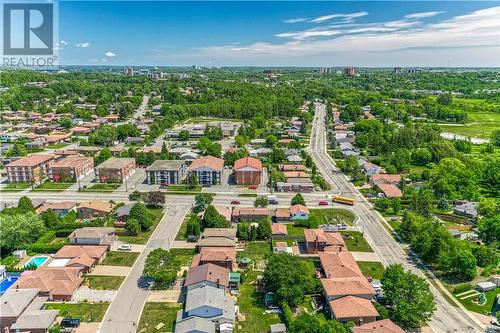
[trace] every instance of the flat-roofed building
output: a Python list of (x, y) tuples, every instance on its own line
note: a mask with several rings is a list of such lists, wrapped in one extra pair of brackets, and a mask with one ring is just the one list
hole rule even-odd
[(188, 171), (190, 175), (195, 174), (198, 179), (198, 183), (203, 186), (220, 185), (221, 183), (221, 178), (224, 166), (224, 160), (222, 159), (211, 156), (204, 156), (204, 157), (194, 160), (191, 164)]
[(95, 167), (95, 172), (96, 180), (101, 183), (123, 183), (131, 175), (135, 172), (136, 164), (134, 158), (122, 158), (112, 157)]
[(179, 160), (156, 160), (153, 164), (146, 169), (146, 177), (148, 184), (177, 184), (181, 182), (185, 177), (187, 172), (187, 167), (185, 161)]
[(57, 182), (73, 182), (90, 174), (93, 170), (94, 162), (92, 157), (88, 157), (73, 155), (71, 155), (58, 161), (54, 161), (49, 164), (49, 177), (52, 181)]
[(54, 159), (54, 155), (33, 155), (21, 158), (10, 163), (5, 166), (9, 182), (14, 183), (32, 183), (36, 185), (41, 184), (44, 179), (48, 177), (49, 173), (49, 164)]

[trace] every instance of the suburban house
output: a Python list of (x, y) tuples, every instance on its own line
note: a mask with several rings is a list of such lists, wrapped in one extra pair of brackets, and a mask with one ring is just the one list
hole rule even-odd
[(69, 212), (74, 211), (76, 211), (77, 204), (76, 202), (68, 201), (62, 201), (60, 202), (45, 202), (40, 206), (36, 209), (36, 214), (40, 214), (50, 209), (56, 214), (60, 217), (62, 217), (66, 216)]
[[(223, 216), (229, 223), (231, 220), (232, 214), (232, 210), (229, 208), (223, 206), (217, 205), (213, 205), (213, 206), (218, 213)], [(204, 215), (205, 212), (203, 211), (199, 213), (198, 216), (201, 219), (203, 219)]]
[(339, 278), (352, 277), (364, 277), (352, 254), (347, 251), (335, 253), (324, 252), (320, 252), (319, 255), (320, 263), (326, 278), (331, 278), (335, 277)]
[(49, 300), (58, 301), (70, 301), (74, 292), (79, 288), (83, 281), (81, 268), (65, 267), (55, 268), (42, 266), (33, 271), (25, 271), (11, 288), (12, 289), (38, 289), (40, 296), (48, 297)]
[(278, 166), (279, 170), (284, 172), (291, 171), (300, 172), (304, 172), (306, 171), (306, 167), (304, 165), (300, 164), (287, 164), (283, 165), (280, 165)]
[(290, 209), (281, 208), (277, 208), (274, 214), (275, 222), (280, 223), (288, 223), (291, 221), (290, 218), (291, 216)]
[(345, 243), (340, 233), (334, 232), (326, 232), (321, 229), (304, 229), (305, 240), (306, 246), (306, 250), (308, 254), (314, 254), (320, 252), (331, 252), (335, 253), (338, 252), (345, 251)]
[(353, 296), (346, 296), (341, 298), (330, 301), (329, 304), (330, 309), (333, 316), (338, 322), (345, 323), (351, 321), (358, 325), (362, 323), (370, 323), (376, 321), (377, 316), (379, 315), (372, 302), (364, 298)]
[(459, 202), (457, 202), (458, 204), (454, 207), (453, 212), (458, 215), (465, 216), (469, 218), (475, 218), (478, 216), (477, 207), (477, 202), (463, 201)]
[(233, 169), (234, 171), (236, 183), (238, 185), (259, 185), (261, 181), (262, 167), (261, 161), (255, 158), (251, 157), (245, 157), (235, 161)]
[(233, 299), (225, 295), (225, 291), (222, 289), (206, 285), (188, 291), (186, 298), (184, 310), (179, 310), (184, 312), (182, 316), (183, 318), (190, 317), (198, 317), (208, 319), (219, 324), (226, 323), (232, 323), (235, 319), (235, 305)]
[(5, 165), (9, 182), (14, 183), (31, 183), (36, 185), (41, 184), (44, 179), (49, 176), (49, 164), (54, 159), (54, 155), (32, 155), (30, 156), (24, 157)]
[(226, 268), (216, 265), (210, 263), (191, 268), (190, 267), (188, 274), (184, 283), (184, 286), (188, 291), (205, 285), (226, 290), (229, 286), (229, 278), (230, 270)]
[(181, 160), (157, 160), (146, 169), (146, 179), (149, 184), (158, 184), (162, 185), (173, 184), (178, 184), (186, 177), (187, 171), (187, 167), (185, 162)]
[(221, 178), (224, 166), (224, 160), (222, 159), (211, 156), (204, 156), (204, 157), (194, 160), (191, 164), (188, 171), (189, 175), (194, 174), (196, 175), (199, 184), (203, 186), (220, 185), (221, 183)]
[(197, 267), (204, 264), (210, 263), (232, 270), (234, 264), (236, 260), (236, 251), (235, 247), (204, 247), (200, 249), (200, 253), (195, 255), (192, 262), (191, 267)]
[(183, 314), (181, 309), (178, 313), (177, 319), (175, 323), (175, 333), (211, 333), (216, 332), (216, 324), (213, 322), (204, 318), (196, 317), (192, 317), (182, 318)]
[(95, 173), (96, 181), (103, 183), (122, 183), (130, 177), (135, 171), (136, 166), (134, 158), (123, 158), (111, 157), (99, 165), (95, 167)]
[(383, 173), (385, 172), (385, 170), (379, 166), (375, 164), (367, 162), (362, 165), (364, 172), (365, 175), (369, 177), (371, 177), (376, 174)]
[(392, 184), (389, 184), (381, 183), (376, 185), (382, 192), (386, 198), (401, 198), (403, 195), (402, 191), (396, 186)]
[(21, 289), (9, 288), (0, 298), (0, 326), (4, 332), (21, 332), (44, 333), (48, 331), (55, 321), (59, 310), (43, 310), (44, 305), (48, 298), (38, 296), (40, 290), (36, 289)]
[(115, 219), (114, 226), (117, 227), (125, 227), (130, 214), (131, 209), (132, 209), (135, 204), (131, 203), (132, 204), (128, 204), (118, 207), (115, 211), (116, 221)]
[(271, 211), (266, 208), (235, 208), (233, 211), (232, 218), (233, 222), (237, 223), (242, 222), (247, 222), (258, 221), (266, 218), (271, 216)]
[(86, 227), (74, 230), (68, 237), (69, 243), (73, 245), (99, 245), (109, 247), (116, 241), (117, 237), (114, 232), (114, 228), (102, 227)]
[(373, 321), (375, 322), (366, 323), (356, 327), (352, 327), (351, 330), (352, 333), (404, 333), (405, 331), (395, 324), (389, 319), (382, 319), (384, 320)]
[(59, 161), (54, 161), (49, 164), (49, 177), (51, 181), (58, 182), (73, 182), (79, 179), (84, 177), (92, 172), (94, 164), (92, 157), (88, 157), (75, 155), (70, 155)]
[(108, 248), (107, 246), (77, 245), (64, 245), (54, 256), (54, 260), (49, 265), (49, 267), (77, 267), (86, 272), (93, 268), (97, 264), (101, 263), (105, 258)]
[(371, 186), (375, 185), (386, 184), (397, 186), (400, 184), (401, 179), (401, 175), (397, 174), (382, 174), (376, 173), (378, 174), (374, 174), (370, 179)]
[(330, 301), (350, 295), (370, 300), (375, 296), (375, 292), (373, 288), (368, 281), (365, 276), (359, 276), (357, 277), (333, 277), (321, 279), (321, 283), (323, 287), (323, 291), (327, 300)]
[(312, 192), (314, 188), (314, 184), (312, 182), (309, 178), (289, 178), (284, 182), (276, 182), (276, 192), (298, 192), (307, 193)]
[(197, 244), (197, 248), (201, 249), (205, 247), (235, 247), (237, 238), (236, 237), (237, 228), (205, 228), (202, 234), (200, 239)]
[(271, 226), (272, 234), (273, 236), (280, 235), (287, 235), (287, 228), (285, 224), (277, 223), (273, 223)]
[(305, 220), (309, 219), (310, 214), (309, 209), (305, 206), (298, 204), (290, 207), (290, 210), (291, 220)]
[(111, 213), (114, 207), (113, 203), (102, 201), (92, 200), (90, 201), (86, 201), (79, 204), (77, 210), (78, 218), (83, 219), (91, 219), (95, 218), (104, 217)]

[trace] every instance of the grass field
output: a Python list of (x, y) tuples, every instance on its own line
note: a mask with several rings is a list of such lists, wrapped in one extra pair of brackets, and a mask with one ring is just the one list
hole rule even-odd
[(192, 189), (190, 188), (186, 185), (169, 185), (166, 189), (167, 192), (200, 192), (201, 190), (201, 186), (197, 186), (197, 187)]
[(17, 191), (21, 191), (30, 187), (32, 185), (28, 183), (12, 183), (8, 184), (0, 190), (3, 191), (7, 192), (11, 191), (13, 192)]
[(132, 266), (139, 255), (139, 253), (135, 252), (126, 252), (110, 251), (102, 263), (103, 265), (118, 266), (126, 266), (130, 267)]
[[(173, 331), (174, 324), (176, 319), (177, 312), (182, 308), (183, 305), (176, 303), (150, 302), (146, 302), (139, 323), (138, 332), (146, 333), (155, 332), (169, 332)], [(158, 325), (162, 324), (163, 322), (164, 326), (158, 330), (159, 329), (154, 328)]]
[(95, 184), (91, 186), (84, 189), (79, 190), (81, 191), (88, 192), (110, 192), (115, 190), (119, 188), (122, 184), (117, 184), (99, 183), (95, 183)]
[(181, 266), (188, 266), (192, 260), (193, 257), (195, 253), (195, 249), (171, 249), (170, 252), (175, 255), (176, 258), (180, 260), (181, 264)]
[(463, 135), (467, 137), (474, 137), (486, 139), (490, 138), (493, 131), (499, 128), (500, 120), (500, 113), (484, 112), (467, 112), (468, 120), (466, 124), (438, 124), (444, 132), (448, 132)]
[(85, 278), (88, 283), (88, 288), (96, 290), (118, 290), (125, 277), (119, 276), (104, 276), (90, 275)]
[(341, 232), (343, 236), (350, 235), (349, 239), (345, 240), (346, 245), (348, 250), (352, 252), (373, 252), (372, 248), (370, 246), (365, 239), (361, 233), (362, 232), (354, 231), (345, 231)]
[(105, 302), (99, 303), (89, 303), (84, 302), (75, 304), (63, 303), (46, 303), (46, 309), (54, 309), (59, 310), (59, 316), (65, 317), (67, 316), (80, 318), (84, 322), (101, 322), (108, 307), (110, 303)]
[(457, 296), (457, 294), (454, 294), (455, 298), (467, 308), (468, 310), (483, 314), (488, 314), (491, 312), (494, 302), (496, 296), (499, 292), (498, 287), (496, 290), (492, 290), (484, 293), (487, 300), (484, 305), (480, 305), (474, 302), (480, 296), (469, 297), (461, 299), (461, 298), (470, 294), (466, 294), (461, 296)]
[(363, 274), (364, 275), (368, 275), (375, 279), (381, 279), (385, 269), (381, 262), (372, 262), (358, 261), (357, 263)]
[(45, 182), (34, 189), (33, 191), (52, 191), (54, 192), (63, 191), (75, 183), (69, 183), (49, 182)]
[(271, 253), (271, 249), (270, 245), (266, 242), (253, 241), (249, 241), (245, 243), (245, 248), (243, 252), (237, 252), (238, 258), (246, 257), (250, 258), (255, 261), (258, 261), (267, 258)]
[(326, 209), (310, 209), (310, 218), (317, 220), (318, 224), (338, 224), (340, 223), (348, 225), (352, 225), (354, 221), (354, 217), (353, 213), (347, 210), (335, 208), (330, 208)]

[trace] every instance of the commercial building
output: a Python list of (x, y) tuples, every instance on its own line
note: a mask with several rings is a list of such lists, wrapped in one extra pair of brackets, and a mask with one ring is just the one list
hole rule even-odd
[(171, 184), (177, 184), (181, 182), (185, 177), (187, 172), (187, 167), (185, 162), (181, 160), (156, 160), (153, 164), (146, 169), (146, 177), (148, 184), (158, 184), (162, 185)]
[(21, 183), (32, 183), (36, 185), (41, 184), (44, 179), (48, 177), (49, 173), (49, 164), (54, 159), (54, 155), (32, 155), (30, 156), (21, 158), (8, 164), (5, 166), (9, 182), (14, 183), (20, 182)]
[(73, 182), (77, 180), (86, 176), (92, 172), (94, 164), (92, 157), (88, 157), (73, 155), (71, 155), (59, 161), (54, 161), (49, 164), (49, 177), (51, 181), (58, 182)]
[(238, 185), (259, 185), (261, 181), (262, 167), (261, 161), (255, 158), (249, 157), (245, 157), (235, 161), (234, 166), (234, 171), (236, 183)]
[(211, 156), (204, 156), (204, 157), (194, 160), (191, 164), (189, 168), (189, 175), (194, 174), (196, 175), (199, 184), (203, 186), (220, 185), (221, 183), (221, 178), (224, 166), (224, 160), (222, 159)]
[(356, 68), (352, 67), (348, 67), (344, 68), (344, 74), (348, 76), (355, 76), (356, 74)]
[(132, 175), (135, 171), (136, 166), (134, 158), (120, 158), (112, 157), (95, 167), (95, 176), (97, 181), (103, 183), (122, 183)]

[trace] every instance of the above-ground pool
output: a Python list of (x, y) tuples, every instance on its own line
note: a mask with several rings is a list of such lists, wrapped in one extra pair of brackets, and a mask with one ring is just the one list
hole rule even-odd
[(0, 295), (4, 293), (7, 289), (17, 281), (19, 277), (18, 275), (10, 275), (8, 272), (7, 275), (0, 283)]
[(36, 257), (32, 257), (25, 265), (24, 263), (24, 267), (33, 266), (37, 268), (43, 265), (49, 258), (48, 256), (34, 256)]

